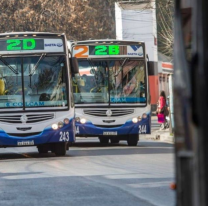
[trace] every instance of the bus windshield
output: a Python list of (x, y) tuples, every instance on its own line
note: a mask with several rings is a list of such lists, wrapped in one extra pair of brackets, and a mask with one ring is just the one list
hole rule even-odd
[(57, 107), (64, 107), (68, 105), (66, 83), (67, 79), (66, 70), (65, 56), (50, 56), (40, 55), (42, 56), (22, 57), (4, 57), (0, 59), (0, 108), (24, 108)]
[(79, 104), (88, 103), (106, 103), (110, 104), (127, 103), (146, 103), (146, 83), (145, 79), (146, 77), (145, 68), (145, 64), (144, 60), (132, 60), (123, 58), (118, 60), (79, 60), (79, 71), (80, 75), (74, 78), (73, 85), (74, 91), (75, 103)]

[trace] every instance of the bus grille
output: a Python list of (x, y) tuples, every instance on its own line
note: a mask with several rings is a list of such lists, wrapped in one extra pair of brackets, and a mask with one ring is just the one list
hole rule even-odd
[(33, 133), (6, 133), (10, 136), (21, 137), (28, 137), (38, 135), (39, 135), (43, 132), (37, 132)]
[[(115, 117), (129, 115), (134, 113), (134, 109), (111, 109), (112, 114), (111, 117)], [(108, 117), (106, 113), (107, 113), (108, 110), (107, 109), (105, 110), (94, 110), (90, 109), (92, 110), (84, 110), (84, 114), (93, 116), (104, 117)]]
[[(54, 113), (50, 114), (26, 114), (24, 115), (26, 120), (24, 123), (33, 123), (40, 122), (48, 120), (53, 119), (55, 115), (54, 114)], [(19, 124), (23, 123), (22, 118), (23, 115), (0, 115), (0, 122), (9, 123), (14, 123)]]
[(124, 125), (94, 125), (94, 126), (102, 128), (115, 128), (123, 126)]

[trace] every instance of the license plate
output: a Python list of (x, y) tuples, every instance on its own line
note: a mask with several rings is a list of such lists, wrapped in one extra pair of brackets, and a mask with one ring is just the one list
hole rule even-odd
[(103, 132), (103, 135), (117, 135), (117, 131), (112, 131), (114, 132)]
[(25, 146), (30, 145), (34, 145), (34, 141), (33, 140), (31, 141), (18, 141), (17, 144), (19, 146)]

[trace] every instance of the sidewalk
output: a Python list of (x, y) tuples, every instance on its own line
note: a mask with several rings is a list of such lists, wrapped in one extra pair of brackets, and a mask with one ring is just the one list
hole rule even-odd
[(164, 129), (166, 130), (156, 130), (151, 132), (153, 133), (145, 135), (141, 135), (141, 139), (149, 139), (153, 140), (166, 142), (173, 143), (174, 143), (174, 135), (171, 135), (169, 131), (169, 129)]

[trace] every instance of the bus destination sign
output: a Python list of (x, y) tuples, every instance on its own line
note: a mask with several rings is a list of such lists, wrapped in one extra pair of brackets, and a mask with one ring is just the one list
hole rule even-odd
[(20, 39), (8, 39), (0, 40), (0, 54), (16, 53), (20, 53), (37, 52), (64, 52), (64, 48), (62, 39), (54, 39), (28, 38), (24, 38)]
[(103, 57), (105, 56), (112, 57), (116, 56), (115, 57), (121, 56), (120, 57), (124, 56), (135, 57), (144, 57), (143, 46), (141, 45), (129, 45), (125, 46), (121, 45), (100, 45), (92, 46), (78, 45), (73, 48), (73, 56), (79, 58), (99, 57)]
[(120, 46), (118, 45), (111, 45), (107, 46), (103, 45), (98, 45), (100, 46), (89, 46), (89, 54), (92, 55), (98, 55), (96, 56), (101, 55), (120, 55), (121, 51), (120, 53)]
[(9, 51), (26, 50), (43, 50), (44, 48), (44, 39), (7, 39), (9, 40), (1, 41), (0, 42), (0, 50), (3, 51)]

